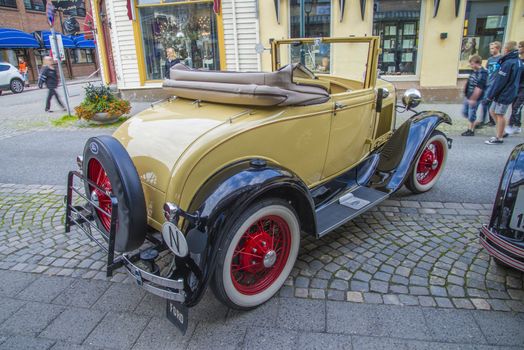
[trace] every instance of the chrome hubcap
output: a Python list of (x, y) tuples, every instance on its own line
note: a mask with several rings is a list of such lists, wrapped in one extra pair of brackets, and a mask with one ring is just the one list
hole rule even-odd
[(98, 208), (99, 205), (99, 201), (98, 196), (96, 192), (97, 191), (92, 191), (91, 194), (91, 200), (95, 203)]
[(264, 266), (267, 268), (271, 267), (275, 264), (277, 256), (275, 251), (273, 250), (269, 250), (265, 255), (263, 261)]

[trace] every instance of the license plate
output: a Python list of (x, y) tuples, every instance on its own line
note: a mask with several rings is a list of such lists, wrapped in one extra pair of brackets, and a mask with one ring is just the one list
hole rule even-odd
[(169, 320), (184, 334), (186, 333), (188, 326), (188, 310), (186, 306), (180, 303), (167, 300), (166, 315)]
[(517, 196), (513, 210), (510, 222), (510, 228), (516, 230), (520, 231), (524, 231), (524, 186), (519, 186), (519, 188)]

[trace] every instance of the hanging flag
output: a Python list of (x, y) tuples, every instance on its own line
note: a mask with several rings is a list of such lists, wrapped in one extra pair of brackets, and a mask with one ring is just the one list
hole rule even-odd
[(48, 23), (51, 26), (49, 27), (53, 27), (54, 24), (55, 8), (51, 1), (49, 0), (48, 0), (46, 4), (46, 12)]
[(459, 0), (455, 0), (455, 16), (458, 17), (460, 9), (461, 1)]
[(128, 19), (130, 20), (134, 20), (134, 10), (132, 0), (127, 0), (126, 6), (127, 10)]
[(94, 40), (94, 32), (95, 28), (94, 21), (92, 13), (92, 9), (90, 8), (88, 12), (87, 11), (86, 16), (84, 19), (83, 30), (84, 34), (84, 38), (87, 40)]
[(277, 23), (280, 24), (280, 0), (274, 0), (274, 2), (276, 14)]
[(437, 15), (439, 10), (440, 0), (434, 0), (434, 10), (433, 17), (434, 19)]
[(339, 4), (340, 14), (339, 21), (341, 22), (343, 21), (345, 6), (345, 0), (339, 0)]
[(366, 0), (360, 0), (361, 16), (362, 20), (364, 21), (365, 16), (366, 4)]
[(221, 3), (220, 5), (220, 0), (213, 0), (213, 9), (214, 13), (218, 15), (219, 13), (220, 15)]

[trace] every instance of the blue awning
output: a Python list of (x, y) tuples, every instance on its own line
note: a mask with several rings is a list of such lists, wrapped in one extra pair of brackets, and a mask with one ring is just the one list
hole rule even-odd
[[(43, 42), (43, 44), (46, 49), (50, 49), (51, 47), (50, 42), (51, 32), (49, 31), (42, 31), (41, 34)], [(62, 35), (62, 40), (64, 48), (76, 48), (76, 46), (71, 37), (72, 36)], [(61, 33), (56, 33), (59, 34)]]
[(0, 48), (39, 48), (40, 46), (36, 39), (32, 35), (19, 30), (7, 28), (0, 28)]
[(86, 40), (83, 34), (80, 35), (72, 36), (73, 42), (75, 43), (76, 47), (76, 48), (85, 49), (93, 49), (95, 48), (95, 44), (94, 40)]

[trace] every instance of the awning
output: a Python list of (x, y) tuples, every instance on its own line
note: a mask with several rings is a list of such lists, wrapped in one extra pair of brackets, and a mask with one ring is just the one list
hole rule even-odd
[[(43, 45), (46, 49), (50, 49), (51, 47), (50, 42), (51, 36), (51, 32), (49, 31), (42, 31), (41, 34)], [(66, 35), (62, 35), (62, 41), (64, 48), (76, 48), (76, 46), (71, 37)], [(56, 33), (59, 34), (61, 33)]]
[(40, 47), (40, 46), (36, 39), (32, 35), (19, 30), (7, 28), (0, 28), (0, 48), (36, 48)]
[(84, 49), (93, 49), (95, 48), (95, 44), (94, 40), (86, 40), (83, 34), (80, 35), (72, 36), (72, 39), (77, 48)]

